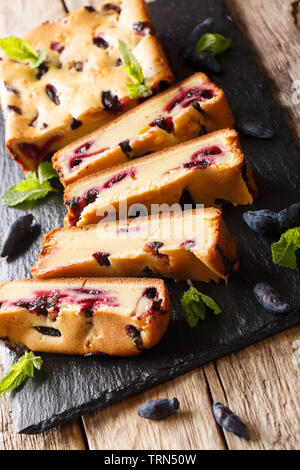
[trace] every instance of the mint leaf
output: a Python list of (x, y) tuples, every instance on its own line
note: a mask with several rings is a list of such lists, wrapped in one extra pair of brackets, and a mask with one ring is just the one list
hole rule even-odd
[(0, 384), (0, 396), (6, 393), (9, 393), (17, 388), (29, 377), (34, 378), (35, 369), (41, 370), (43, 362), (40, 356), (36, 356), (31, 352), (25, 352), (25, 355), (20, 358), (18, 362), (11, 367), (9, 372), (1, 379)]
[(198, 291), (198, 293), (200, 296), (204, 304), (216, 315), (220, 314), (222, 312), (221, 310), (214, 300), (208, 296), (205, 295)]
[(142, 68), (138, 61), (132, 53), (131, 51), (124, 41), (119, 40), (119, 51), (124, 68), (127, 73), (133, 81), (137, 84), (143, 83), (144, 80)]
[(59, 192), (59, 190), (53, 187), (48, 180), (58, 176), (57, 175), (50, 162), (44, 162), (39, 165), (38, 172), (38, 176), (33, 172), (28, 172), (25, 180), (12, 186), (6, 190), (1, 199), (4, 204), (9, 207), (15, 207), (27, 202), (33, 202), (44, 198), (51, 192)]
[(128, 84), (126, 85), (129, 92), (129, 96), (131, 99), (136, 97), (140, 95), (144, 97), (150, 96), (151, 93), (149, 89), (146, 85), (140, 84)]
[(281, 235), (281, 237), (279, 241), (272, 244), (271, 246), (273, 261), (280, 266), (285, 267), (292, 269), (297, 269), (297, 264), (296, 253), (297, 249), (300, 249), (300, 227), (296, 227), (288, 230), (288, 231)]
[(140, 95), (145, 96), (149, 96), (151, 93), (150, 89), (145, 85), (144, 81), (144, 77), (142, 68), (140, 64), (124, 41), (119, 40), (119, 51), (123, 66), (126, 72), (133, 82), (133, 84), (128, 84), (127, 86), (129, 93), (130, 98), (134, 98)]
[(181, 299), (182, 306), (185, 311), (186, 315), (186, 319), (190, 327), (195, 327), (200, 319), (205, 320), (206, 315), (207, 311), (207, 307), (211, 310), (216, 314), (221, 313), (221, 310), (215, 302), (209, 297), (205, 295), (200, 292), (194, 287), (190, 287), (189, 291), (186, 291)]
[(41, 184), (53, 178), (58, 178), (58, 175), (56, 171), (53, 167), (51, 162), (44, 162), (40, 164), (38, 168), (38, 175), (39, 181)]
[(46, 59), (47, 57), (47, 51), (46, 49), (42, 49), (42, 50), (38, 52), (38, 56), (36, 60), (37, 61), (31, 62), (29, 64), (32, 69), (38, 68)]
[(29, 63), (31, 68), (36, 68), (40, 66), (42, 62), (44, 62), (47, 56), (47, 51), (45, 48), (38, 53), (25, 41), (19, 38), (11, 36), (6, 38), (0, 39), (0, 47), (8, 57), (19, 62), (24, 63)]
[(223, 52), (231, 46), (232, 40), (221, 35), (222, 34), (217, 34), (207, 33), (202, 36), (194, 48), (195, 52), (209, 52), (213, 55), (219, 54)]

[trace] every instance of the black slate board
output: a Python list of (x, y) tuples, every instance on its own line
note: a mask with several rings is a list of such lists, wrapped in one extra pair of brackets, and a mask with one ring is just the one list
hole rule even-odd
[[(264, 238), (252, 232), (240, 218), (246, 207), (225, 207), (224, 214), (226, 221), (238, 243), (240, 251), (241, 265), (239, 273), (228, 285), (198, 284), (201, 290), (214, 298), (223, 309), (223, 314), (217, 317), (212, 316), (193, 330), (187, 326), (180, 304), (180, 297), (187, 287), (186, 283), (168, 282), (173, 304), (173, 319), (166, 335), (159, 346), (137, 358), (87, 358), (43, 355), (44, 365), (42, 373), (35, 380), (30, 380), (11, 397), (14, 426), (18, 433), (37, 433), (97, 407), (103, 407), (188, 371), (207, 362), (239, 349), (299, 323), (300, 298), (298, 294), (299, 272), (276, 267), (271, 261), (270, 248), (271, 239)], [(232, 38), (234, 46), (220, 57), (223, 73), (220, 77), (212, 77), (225, 91), (236, 117), (242, 113), (264, 115), (270, 118), (276, 130), (276, 136), (271, 142), (242, 137), (242, 146), (255, 173), (261, 197), (254, 204), (257, 209), (267, 207), (278, 210), (299, 200), (300, 168), (299, 149), (281, 112), (271, 95), (259, 70), (252, 58), (249, 50), (222, 0), (157, 0), (150, 4), (153, 20), (178, 81), (192, 73), (178, 57), (184, 39), (195, 25), (208, 16), (215, 18), (216, 31)], [(254, 299), (252, 289), (257, 281), (267, 281), (279, 290), (293, 306), (293, 312), (286, 316), (275, 316), (265, 311)], [(34, 210), (36, 220), (42, 224), (43, 233), (62, 224), (65, 211), (59, 197), (54, 196)], [(1, 265), (1, 280), (30, 277), (29, 269), (36, 259), (39, 248), (40, 238), (25, 256), (7, 265), (5, 260)], [(21, 172), (8, 156), (2, 144), (1, 150), (2, 189), (21, 179)], [(2, 231), (20, 212), (1, 207)], [(5, 350), (1, 355), (6, 369), (17, 359), (16, 355)]]

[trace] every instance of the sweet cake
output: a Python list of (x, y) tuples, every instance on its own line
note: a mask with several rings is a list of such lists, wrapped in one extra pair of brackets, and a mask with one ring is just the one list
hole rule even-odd
[(141, 217), (117, 222), (101, 223), (84, 227), (60, 228), (53, 230), (45, 236), (42, 245), (42, 250), (37, 263), (31, 270), (35, 278), (53, 278), (66, 277), (97, 276), (112, 277), (139, 276), (149, 272), (180, 280), (190, 279), (208, 282), (212, 280), (217, 281), (221, 278), (226, 280), (238, 267), (237, 247), (223, 221), (221, 213), (218, 209), (210, 208), (190, 211), (166, 213), (150, 217)]
[(52, 160), (55, 168), (59, 174), (62, 184), (66, 186), (81, 177), (131, 160), (137, 157), (154, 152), (220, 129), (234, 127), (234, 119), (223, 91), (210, 81), (208, 77), (201, 73), (197, 73), (170, 89), (150, 99), (126, 113), (119, 118), (61, 150), (55, 154)]
[(84, 7), (70, 13), (64, 18), (53, 24), (48, 22), (36, 28), (26, 35), (25, 39), (35, 51), (47, 49), (47, 58), (37, 69), (33, 69), (27, 64), (14, 61), (1, 52), (0, 59), (0, 95), (2, 108), (5, 117), (6, 145), (8, 150), (24, 170), (34, 170), (42, 160), (50, 157), (53, 152), (107, 123), (138, 103), (139, 98), (129, 99), (127, 85), (132, 82), (124, 69), (119, 53), (119, 39), (123, 40), (131, 49), (142, 66), (146, 86), (155, 94), (174, 80), (161, 47), (154, 33), (147, 6), (143, 0), (116, 0), (112, 3), (102, 2), (93, 7)]
[(187, 187), (194, 203), (209, 206), (218, 206), (226, 202), (234, 204), (252, 204), (256, 193), (256, 188), (251, 171), (239, 144), (237, 131), (226, 129), (193, 140), (145, 157), (119, 165), (111, 169), (97, 172), (82, 178), (67, 186), (65, 191), (64, 200), (69, 212), (65, 220), (65, 226), (81, 226), (96, 223), (114, 209), (118, 215), (125, 204), (128, 208), (136, 204), (143, 204), (151, 215), (151, 204), (171, 204), (178, 203), (183, 192)]
[(60, 279), (48, 281), (23, 280), (5, 283), (0, 286), (0, 339), (13, 350), (21, 351), (24, 347), (34, 351), (62, 354), (77, 354), (84, 355), (104, 353), (109, 355), (126, 356), (139, 355), (142, 350), (150, 348), (157, 344), (167, 329), (170, 317), (170, 306), (168, 292), (164, 282), (157, 279)]

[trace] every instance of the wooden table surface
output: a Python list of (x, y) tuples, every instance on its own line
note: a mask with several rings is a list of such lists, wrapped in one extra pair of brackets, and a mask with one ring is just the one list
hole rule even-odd
[[(300, 397), (298, 380), (300, 368), (300, 326), (202, 367), (115, 406), (91, 414), (60, 427), (36, 436), (16, 435), (13, 429), (8, 397), (0, 399), (0, 449), (70, 449), (103, 449), (107, 450), (116, 449), (158, 450), (167, 449), (191, 450), (196, 449), (300, 449)], [(263, 72), (268, 79), (275, 97), (282, 108), (300, 143), (300, 1), (286, 0), (227, 0), (233, 16), (240, 26)], [(21, 36), (26, 31), (46, 20), (54, 20), (63, 16), (65, 12), (93, 2), (86, 0), (0, 0), (0, 37), (11, 35)], [(221, 401), (235, 411), (249, 426), (252, 438), (249, 443), (219, 429), (212, 416), (211, 405), (217, 401)], [(163, 422), (150, 422), (137, 417), (137, 406), (147, 400), (163, 396), (178, 397), (181, 403), (181, 411), (175, 416)]]

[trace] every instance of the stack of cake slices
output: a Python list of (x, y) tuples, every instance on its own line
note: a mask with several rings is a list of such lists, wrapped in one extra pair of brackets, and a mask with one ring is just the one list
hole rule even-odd
[[(119, 0), (111, 4), (104, 3), (75, 11), (54, 25), (42, 25), (26, 37), (37, 48), (49, 48), (48, 62), (42, 65), (37, 75), (25, 65), (3, 58), (0, 64), (0, 77), (5, 85), (1, 91), (2, 107), (10, 110), (6, 122), (6, 141), (8, 149), (25, 170), (32, 170), (51, 152), (56, 151), (52, 159), (64, 188), (64, 199), (67, 210), (64, 228), (56, 228), (44, 237), (41, 253), (31, 272), (36, 280), (23, 280), (3, 284), (0, 288), (0, 338), (11, 348), (63, 354), (105, 354), (122, 356), (135, 355), (157, 344), (165, 333), (170, 319), (170, 301), (165, 281), (147, 275), (206, 282), (228, 280), (239, 266), (237, 246), (223, 221), (220, 208), (224, 203), (239, 204), (252, 204), (257, 193), (253, 176), (239, 143), (233, 116), (223, 91), (204, 74), (197, 73), (171, 88), (161, 91), (174, 80), (152, 27), (149, 13), (143, 0)], [(130, 100), (126, 86), (130, 81), (119, 60), (117, 45), (119, 39), (126, 40), (142, 66), (146, 84), (154, 96), (139, 104), (137, 99)], [(182, 210), (182, 197), (187, 191), (197, 208)], [(22, 112), (13, 112), (14, 106)]]

